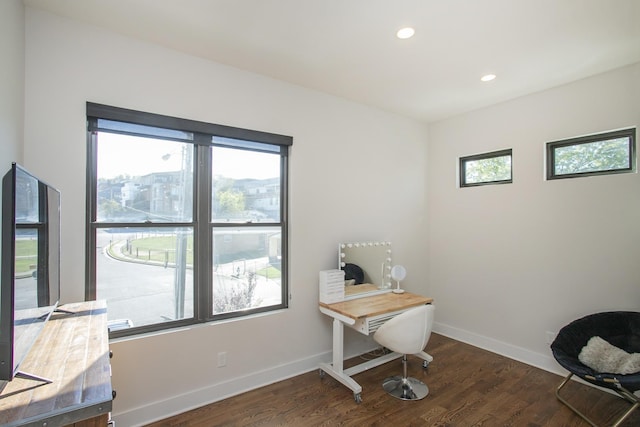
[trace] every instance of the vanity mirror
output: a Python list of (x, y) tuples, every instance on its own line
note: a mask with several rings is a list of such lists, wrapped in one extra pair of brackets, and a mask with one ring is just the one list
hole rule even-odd
[(338, 249), (338, 267), (345, 271), (345, 299), (355, 298), (373, 294), (389, 292), (391, 287), (391, 278), (392, 254), (390, 242), (358, 242), (356, 243), (340, 243)]

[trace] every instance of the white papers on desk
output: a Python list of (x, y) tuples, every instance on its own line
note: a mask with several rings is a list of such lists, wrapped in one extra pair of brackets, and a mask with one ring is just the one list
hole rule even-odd
[(319, 302), (328, 304), (343, 301), (345, 296), (344, 287), (344, 280), (345, 274), (343, 270), (334, 269), (336, 270), (325, 270), (319, 272)]

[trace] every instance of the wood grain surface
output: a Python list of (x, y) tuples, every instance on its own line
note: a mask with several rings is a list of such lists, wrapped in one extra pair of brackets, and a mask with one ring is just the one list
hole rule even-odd
[(20, 367), (20, 371), (47, 378), (51, 380), (50, 384), (16, 377), (12, 382), (4, 383), (0, 395), (0, 425), (20, 425), (24, 423), (36, 423), (48, 426), (65, 425), (86, 426), (105, 425), (112, 406), (112, 396), (109, 354), (106, 301), (92, 301), (80, 303), (68, 304), (60, 307), (73, 313), (57, 313), (53, 314)]
[[(557, 427), (590, 427), (555, 398), (555, 390), (563, 378), (557, 375), (434, 333), (425, 350), (435, 358), (427, 370), (422, 369), (420, 359), (409, 356), (409, 375), (420, 379), (429, 386), (430, 392), (423, 400), (411, 402), (400, 401), (386, 394), (381, 385), (384, 378), (402, 373), (401, 361), (396, 360), (356, 375), (355, 379), (363, 386), (362, 403), (355, 403), (352, 392), (328, 375), (321, 378), (316, 370), (150, 424), (147, 427), (286, 426), (302, 427), (329, 426), (359, 427), (366, 426), (385, 426), (464, 427), (470, 426)], [(562, 393), (579, 409), (587, 412), (601, 426), (609, 425), (630, 406), (617, 396), (571, 380)], [(640, 426), (640, 410), (636, 410), (620, 427)], [(349, 362), (357, 363), (362, 361), (360, 357)]]
[(391, 292), (383, 294), (377, 295), (345, 301), (330, 304), (320, 303), (320, 305), (348, 317), (355, 319), (361, 318), (367, 316), (374, 316), (404, 309), (409, 307), (432, 303), (434, 298), (426, 297), (408, 292), (397, 294)]

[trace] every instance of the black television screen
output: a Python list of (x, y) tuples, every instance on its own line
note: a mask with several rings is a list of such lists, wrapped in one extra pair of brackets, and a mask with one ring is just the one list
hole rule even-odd
[(18, 165), (13, 163), (10, 171), (4, 176), (2, 185), (2, 269), (0, 281), (0, 381), (10, 381), (16, 376), (20, 376), (45, 381), (35, 373), (26, 373), (19, 370), (20, 364), (41, 332), (47, 320), (58, 305), (60, 288), (60, 192), (34, 176)]

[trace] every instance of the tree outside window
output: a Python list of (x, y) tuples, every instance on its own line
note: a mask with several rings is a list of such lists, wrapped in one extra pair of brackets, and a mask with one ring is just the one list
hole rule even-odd
[(87, 107), (89, 168), (88, 197), (91, 207), (88, 218), (87, 277), (87, 299), (107, 299), (111, 336), (120, 336), (272, 310), (287, 307), (286, 242), (286, 170), (290, 137), (149, 114), (88, 103)]
[(635, 170), (635, 128), (623, 130), (547, 143), (547, 179), (553, 179), (630, 172)]
[(504, 150), (463, 157), (460, 158), (460, 187), (466, 187), (483, 185), (512, 183), (512, 149)]

